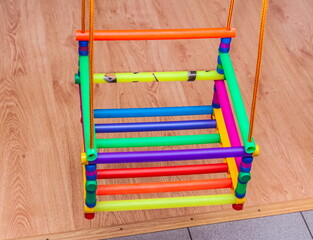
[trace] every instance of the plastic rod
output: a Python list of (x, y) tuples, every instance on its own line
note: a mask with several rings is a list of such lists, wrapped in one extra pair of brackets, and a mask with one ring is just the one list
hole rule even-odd
[(213, 110), (211, 105), (204, 106), (191, 106), (173, 107), (169, 107), (147, 108), (133, 108), (111, 109), (94, 109), (94, 118), (118, 118), (141, 117), (152, 117), (169, 116), (173, 116), (196, 115), (203, 115), (212, 114)]
[(224, 79), (224, 75), (220, 74), (215, 71), (181, 71), (177, 72), (141, 72), (119, 73), (100, 73), (94, 74), (94, 79), (95, 83), (110, 83), (143, 82), (155, 82), (178, 81), (192, 81), (215, 80), (219, 80)]
[(113, 195), (130, 194), (153, 193), (168, 192), (191, 191), (202, 190), (215, 189), (230, 188), (232, 187), (232, 183), (230, 178), (224, 178), (222, 179), (215, 179), (199, 180), (185, 181), (165, 182), (143, 183), (127, 184), (99, 185), (96, 194), (99, 195)]
[(183, 197), (165, 198), (145, 199), (131, 200), (111, 201), (107, 201), (97, 202), (95, 209), (96, 212), (103, 211), (123, 211), (136, 210), (159, 209), (170, 208), (191, 207), (200, 206), (217, 205), (230, 204), (234, 204), (236, 200), (234, 194), (223, 194), (219, 195), (213, 195), (199, 196)]
[(201, 144), (220, 143), (220, 138), (219, 134), (203, 134), (201, 135), (192, 135), (174, 136), (152, 137), (127, 138), (111, 138), (97, 139), (96, 142), (98, 148), (118, 148), (139, 147), (144, 147), (165, 146), (186, 145)]
[(226, 163), (221, 163), (217, 164), (206, 164), (196, 165), (174, 166), (161, 167), (139, 168), (135, 168), (113, 169), (97, 169), (97, 179), (103, 179), (126, 178), (130, 178), (149, 177), (168, 176), (185, 175), (202, 174), (217, 173), (228, 172), (228, 167)]
[(96, 133), (104, 133), (127, 132), (134, 132), (157, 131), (165, 131), (180, 130), (203, 129), (216, 128), (216, 120), (192, 120), (190, 121), (178, 121), (156, 122), (151, 122), (129, 123), (122, 123), (100, 124), (95, 124), (95, 129)]
[(178, 150), (156, 151), (150, 151), (128, 152), (118, 152), (98, 153), (98, 157), (93, 163), (99, 164), (112, 163), (121, 163), (144, 162), (172, 161), (189, 160), (212, 159), (216, 158), (239, 157), (248, 156), (252, 155), (246, 153), (244, 147), (230, 147), (228, 148), (212, 148), (196, 149)]
[(83, 122), (83, 129), (84, 145), (88, 161), (89, 160), (94, 160), (97, 156), (96, 145), (94, 149), (90, 149), (90, 112), (89, 103), (90, 99), (89, 90), (89, 60), (88, 56), (81, 56), (80, 54), (79, 58), (80, 76), (81, 81), (80, 85), (81, 93), (82, 107), (81, 105), (82, 110)]
[[(239, 135), (237, 129), (233, 113), (231, 109), (231, 107), (228, 95), (224, 81), (217, 80), (215, 83), (217, 94), (218, 95), (221, 108), (222, 112), (223, 112), (223, 116), (227, 131), (231, 146), (233, 147), (242, 146)], [(237, 167), (238, 170), (240, 168), (241, 158), (235, 158)]]
[[(214, 108), (214, 114), (213, 116), (215, 117), (217, 124), (217, 129), (220, 135), (221, 141), (221, 146), (224, 147), (231, 147), (231, 146), (228, 135), (224, 120), (223, 113), (222, 114), (221, 108)], [(228, 172), (232, 180), (233, 188), (233, 190), (236, 189), (238, 178), (238, 169), (234, 158), (227, 158), (224, 160), (226, 160), (228, 167)]]
[[(159, 40), (182, 39), (192, 39), (215, 38), (230, 38), (235, 37), (236, 33), (235, 28), (228, 30), (225, 28), (197, 28), (193, 29), (160, 29), (138, 30), (94, 30), (94, 40), (102, 40), (106, 41), (111, 40)], [(89, 41), (89, 30), (84, 33), (80, 30), (76, 30), (76, 40), (81, 41)]]
[(231, 97), (233, 104), (241, 135), (244, 146), (247, 153), (253, 153), (256, 149), (254, 138), (250, 143), (248, 140), (249, 127), (249, 123), (247, 113), (245, 109), (244, 103), (241, 95), (239, 87), (234, 70), (232, 64), (230, 56), (228, 53), (219, 53), (222, 63), (226, 80)]

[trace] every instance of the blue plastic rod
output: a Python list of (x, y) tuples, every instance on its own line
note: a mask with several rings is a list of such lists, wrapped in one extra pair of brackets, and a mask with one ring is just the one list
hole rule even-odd
[(190, 121), (178, 121), (156, 122), (150, 122), (128, 123), (122, 123), (100, 124), (95, 124), (96, 133), (105, 133), (126, 132), (134, 132), (157, 131), (163, 131), (182, 130), (199, 129), (203, 129), (216, 128), (216, 120), (192, 120)]
[(152, 117), (169, 116), (173, 116), (196, 115), (201, 115), (212, 114), (213, 110), (211, 105), (204, 106), (192, 106), (174, 107), (170, 107), (148, 108), (134, 108), (112, 109), (94, 109), (94, 118), (118, 118), (141, 117)]

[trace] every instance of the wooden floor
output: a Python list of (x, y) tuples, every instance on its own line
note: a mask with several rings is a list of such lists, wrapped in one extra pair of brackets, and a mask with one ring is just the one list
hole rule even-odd
[[(255, 130), (255, 138), (261, 149), (261, 155), (255, 160), (252, 180), (249, 185), (246, 210), (239, 212), (234, 211), (228, 206), (108, 213), (99, 213), (93, 221), (84, 220), (82, 206), (82, 188), (80, 158), (81, 134), (78, 91), (73, 77), (77, 69), (77, 45), (73, 31), (80, 28), (80, 0), (61, 1), (8, 0), (0, 2), (0, 29), (1, 43), (0, 74), (0, 149), (1, 172), (0, 177), (0, 239), (22, 238), (37, 239), (96, 239), (203, 224), (303, 210), (313, 209), (313, 133), (313, 54), (312, 50), (313, 28), (313, 0), (292, 1), (286, 0), (270, 0), (263, 68)], [(96, 0), (96, 29), (190, 28), (195, 27), (221, 27), (225, 26), (228, 1), (180, 0)], [(218, 40), (184, 40), (180, 41), (162, 41), (104, 42), (96, 44), (96, 72), (158, 71), (171, 70), (211, 70), (216, 66)], [(96, 108), (171, 106), (210, 104), (212, 97), (212, 82), (165, 83), (97, 85), (95, 91), (96, 97), (95, 102)], [(235, 7), (233, 25), (238, 29), (238, 35), (232, 45), (231, 53), (246, 105), (250, 106), (256, 55), (258, 25), (261, 1), (238, 0)], [(153, 194), (148, 196), (184, 196), (184, 193), (171, 194)], [(164, 178), (158, 180), (175, 180), (184, 178)], [(197, 179), (197, 176), (189, 176), (183, 179)], [(122, 199), (118, 197), (105, 199)]]

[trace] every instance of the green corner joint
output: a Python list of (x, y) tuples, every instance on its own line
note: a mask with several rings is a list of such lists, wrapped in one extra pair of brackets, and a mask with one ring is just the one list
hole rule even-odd
[(251, 174), (249, 173), (240, 172), (238, 178), (238, 182), (235, 190), (236, 194), (243, 195), (247, 194), (246, 193), (247, 188), (247, 184), (250, 180), (251, 178)]
[(239, 182), (238, 181), (237, 186), (235, 191), (237, 194), (244, 195), (246, 194), (247, 185), (246, 183), (244, 184)]
[(78, 73), (76, 73), (74, 77), (74, 80), (75, 84), (80, 84), (80, 77)]
[(95, 180), (88, 180), (87, 179), (86, 184), (85, 188), (86, 186), (86, 191), (93, 192), (95, 192), (97, 189), (97, 181)]
[(251, 180), (251, 174), (249, 173), (240, 172), (239, 175), (238, 180), (242, 183), (246, 183)]
[(97, 187), (98, 185), (96, 180), (87, 180), (85, 185), (86, 195), (85, 200), (87, 205), (94, 205), (96, 202), (96, 193)]
[(256, 146), (253, 138), (249, 143), (248, 138), (249, 130), (250, 126), (247, 114), (241, 94), (234, 70), (229, 53), (219, 53), (223, 68), (226, 81), (234, 108), (235, 114), (239, 127), (241, 136), (245, 149), (246, 153), (252, 153), (256, 151)]
[(94, 149), (90, 149), (90, 137), (91, 139), (90, 132), (90, 106), (89, 108), (90, 99), (89, 88), (90, 90), (89, 81), (89, 57), (87, 56), (79, 56), (80, 76), (80, 82), (82, 106), (83, 127), (84, 135), (84, 140), (86, 155), (88, 161), (94, 161), (97, 157), (98, 153), (97, 155), (96, 139), (94, 137)]
[(86, 192), (86, 199), (85, 197), (86, 204), (95, 204), (97, 200), (96, 199), (96, 192), (91, 192), (93, 193), (89, 192)]

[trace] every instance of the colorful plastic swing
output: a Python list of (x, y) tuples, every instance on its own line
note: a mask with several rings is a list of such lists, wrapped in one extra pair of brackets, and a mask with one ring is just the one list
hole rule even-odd
[[(83, 0), (82, 15), (82, 30), (76, 31), (76, 38), (79, 42), (79, 70), (74, 82), (79, 83), (83, 132), (83, 152), (81, 156), (84, 182), (85, 218), (93, 219), (95, 212), (106, 211), (122, 211), (202, 206), (213, 205), (232, 204), (234, 209), (241, 210), (245, 201), (247, 184), (251, 177), (250, 173), (253, 157), (258, 155), (259, 150), (252, 137), (253, 124), (261, 61), (266, 11), (268, 2), (264, 0), (263, 3), (256, 76), (250, 121), (248, 119), (229, 53), (231, 42), (236, 33), (235, 29), (230, 27), (234, 3), (235, 0), (231, 0), (227, 24), (227, 28), (183, 29), (149, 30), (106, 30), (100, 31), (94, 30), (94, 1), (90, 0), (90, 8), (89, 31), (85, 31), (85, 0)], [(210, 71), (192, 71), (170, 72), (93, 74), (93, 40), (100, 40), (106, 41), (123, 40), (200, 39), (198, 38), (220, 38), (219, 51), (216, 70)], [(201, 80), (214, 80), (214, 94), (212, 105), (175, 107), (149, 108), (93, 109), (93, 83), (145, 82), (158, 81), (199, 81)], [(229, 194), (181, 197), (110, 201), (98, 201), (97, 196), (106, 195), (190, 191), (229, 188)], [(205, 174), (215, 173), (225, 173), (225, 178), (186, 181), (125, 184), (98, 185), (98, 179), (127, 178)], [(174, 131), (193, 129), (210, 129), (216, 129), (216, 134), (134, 138), (96, 138), (98, 133), (135, 132), (152, 131)], [(193, 165), (153, 167), (148, 168), (98, 169), (97, 164), (138, 163), (145, 162), (182, 161), (189, 160), (212, 159), (220, 158), (222, 163)], [(212, 115), (206, 120), (150, 122), (94, 124), (94, 118), (114, 118), (176, 116), (185, 116), (188, 115)], [(208, 144), (219, 143), (221, 147), (179, 150), (118, 152), (118, 148)], [(97, 152), (102, 148), (116, 148), (116, 152)]]

